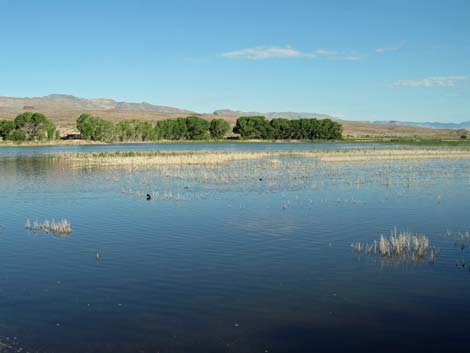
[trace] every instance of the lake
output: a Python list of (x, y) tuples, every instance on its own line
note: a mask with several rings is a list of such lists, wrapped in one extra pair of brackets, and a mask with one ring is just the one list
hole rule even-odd
[[(214, 165), (180, 165), (146, 168), (71, 166), (50, 157), (58, 152), (174, 150), (279, 151), (396, 148), (406, 147), (376, 144), (319, 143), (315, 144), (213, 144), (64, 146), (0, 148), (0, 352), (82, 353), (87, 352), (362, 352), (463, 352), (469, 349), (470, 286), (469, 251), (470, 160), (445, 160), (345, 163), (323, 163), (302, 158), (279, 157)], [(372, 242), (395, 229), (426, 235), (439, 252), (437, 259), (406, 262), (354, 251), (350, 245), (355, 242)], [(25, 222), (67, 218), (73, 230), (69, 236), (25, 229)]]

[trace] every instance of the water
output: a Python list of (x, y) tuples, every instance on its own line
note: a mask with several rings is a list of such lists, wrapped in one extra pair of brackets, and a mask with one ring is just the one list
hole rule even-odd
[[(468, 208), (470, 197), (470, 161), (441, 161), (324, 165), (306, 160), (281, 158), (279, 162), (265, 161), (238, 162), (222, 167), (193, 166), (131, 171), (124, 169), (76, 168), (49, 160), (45, 155), (61, 150), (172, 149), (276, 150), (352, 147), (344, 144), (264, 144), (260, 145), (155, 145), (26, 148), (0, 148), (0, 351), (39, 352), (288, 352), (399, 351), (462, 352), (468, 350), (470, 274), (468, 267), (455, 266), (458, 260), (470, 260), (469, 250), (459, 248), (458, 232), (470, 231)], [(398, 264), (354, 253), (349, 244), (375, 240), (382, 233), (388, 234), (394, 226), (427, 235), (431, 243), (442, 250), (436, 263)], [(67, 237), (26, 231), (23, 226), (27, 218), (35, 220), (68, 218), (74, 233)], [(146, 192), (154, 195), (151, 201), (144, 200)]]

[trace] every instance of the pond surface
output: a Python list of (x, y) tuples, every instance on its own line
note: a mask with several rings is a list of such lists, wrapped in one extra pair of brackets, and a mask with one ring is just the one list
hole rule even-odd
[[(235, 145), (150, 145), (0, 148), (0, 352), (82, 353), (87, 352), (369, 352), (463, 352), (469, 350), (470, 280), (468, 242), (458, 236), (470, 230), (470, 161), (430, 161), (383, 163), (325, 164), (306, 159), (278, 157), (213, 166), (177, 166), (142, 169), (73, 167), (47, 158), (48, 154), (60, 151), (135, 150), (147, 149), (262, 150), (375, 148), (384, 146), (368, 144), (273, 144)], [(352, 242), (370, 242), (396, 228), (427, 235), (431, 244), (441, 250), (436, 262), (402, 263), (356, 253), (350, 247)], [(68, 218), (74, 231), (68, 237), (24, 230), (25, 221)]]

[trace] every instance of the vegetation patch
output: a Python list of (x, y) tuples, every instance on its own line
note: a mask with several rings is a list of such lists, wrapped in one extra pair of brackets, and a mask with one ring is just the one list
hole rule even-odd
[(24, 228), (31, 231), (36, 232), (42, 231), (47, 234), (50, 233), (61, 235), (70, 235), (72, 232), (72, 228), (70, 223), (67, 219), (63, 219), (59, 221), (55, 221), (54, 219), (50, 220), (45, 220), (41, 223), (37, 221), (32, 222), (27, 218)]
[(25, 113), (19, 115), (13, 120), (0, 120), (0, 140), (7, 140), (20, 142), (23, 141), (50, 141), (59, 138), (59, 133), (54, 124), (44, 115), (40, 113), (25, 112)]
[(428, 259), (430, 262), (434, 263), (439, 253), (439, 249), (432, 246), (430, 246), (428, 237), (424, 235), (411, 233), (406, 231), (398, 233), (395, 227), (388, 238), (382, 234), (378, 240), (375, 240), (371, 243), (362, 243), (358, 242), (351, 244), (352, 249), (356, 252), (360, 254), (374, 255), (379, 256), (383, 259), (389, 259), (405, 263), (414, 263)]

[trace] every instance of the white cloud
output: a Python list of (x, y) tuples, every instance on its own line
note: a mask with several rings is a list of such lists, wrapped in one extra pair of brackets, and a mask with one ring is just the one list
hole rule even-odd
[(338, 54), (337, 52), (333, 50), (323, 49), (319, 49), (314, 52), (316, 55), (323, 56), (336, 56)]
[(363, 55), (356, 53), (352, 53), (354, 54), (349, 54), (342, 57), (342, 59), (350, 61), (356, 61), (361, 60), (365, 57)]
[(388, 52), (392, 52), (397, 51), (401, 49), (406, 45), (407, 41), (403, 40), (398, 44), (394, 46), (388, 47), (384, 47), (375, 49), (376, 52), (380, 54), (382, 54)]
[(358, 60), (363, 59), (361, 55), (355, 53), (347, 54), (328, 49), (320, 49), (310, 52), (306, 52), (298, 50), (291, 46), (258, 46), (251, 48), (246, 48), (221, 54), (221, 56), (230, 59), (260, 60), (263, 59), (282, 59), (305, 58), (311, 59), (314, 58), (324, 58), (340, 60)]
[(410, 80), (400, 80), (392, 83), (393, 86), (398, 87), (423, 87), (427, 88), (434, 87), (454, 87), (459, 85), (464, 84), (467, 78), (466, 76), (436, 76), (432, 77)]
[(312, 58), (316, 56), (316, 55), (312, 53), (302, 52), (297, 50), (290, 46), (281, 47), (275, 46), (257, 46), (257, 47), (241, 49), (239, 50), (227, 52), (222, 54), (223, 57), (233, 59), (247, 59), (254, 60), (263, 59), (286, 58)]

